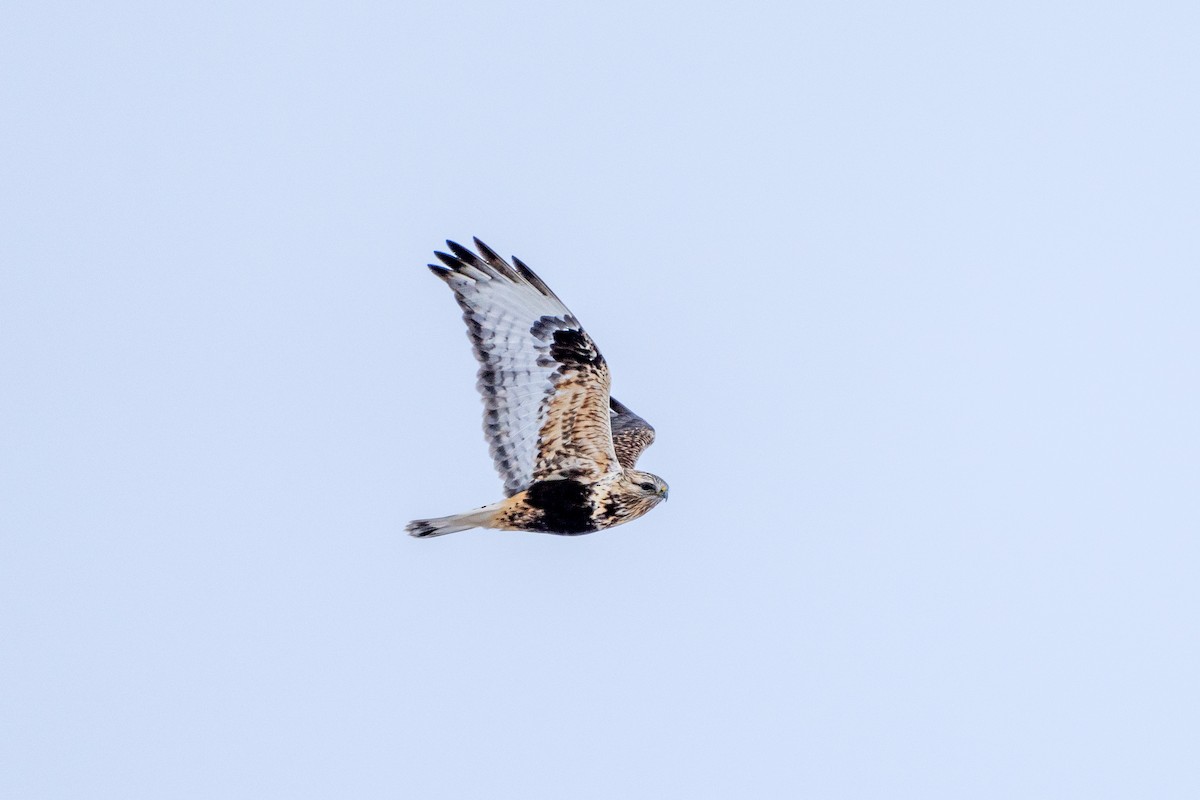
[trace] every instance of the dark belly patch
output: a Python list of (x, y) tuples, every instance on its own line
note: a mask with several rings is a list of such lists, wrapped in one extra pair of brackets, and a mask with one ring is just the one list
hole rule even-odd
[(535, 482), (528, 487), (525, 499), (529, 506), (541, 511), (540, 518), (529, 526), (537, 530), (570, 534), (591, 532), (596, 529), (592, 520), (593, 508), (590, 486), (575, 480), (564, 479)]

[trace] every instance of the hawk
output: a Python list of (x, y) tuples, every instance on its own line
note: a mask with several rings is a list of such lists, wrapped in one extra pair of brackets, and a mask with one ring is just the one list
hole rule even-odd
[(571, 312), (538, 276), (514, 256), (510, 265), (476, 237), (476, 253), (452, 241), (446, 241), (451, 253), (434, 253), (444, 266), (429, 264), (430, 269), (450, 287), (462, 311), (479, 367), (477, 385), (484, 403), (484, 431), (495, 466), (503, 480), (506, 499), (464, 514), (410, 522), (406, 529), (414, 537), (431, 537), (477, 527), (575, 536), (614, 527), (644, 515), (668, 496), (667, 482), (652, 474), (634, 469), (637, 458), (654, 440), (654, 428), (611, 396), (609, 367), (595, 344)]

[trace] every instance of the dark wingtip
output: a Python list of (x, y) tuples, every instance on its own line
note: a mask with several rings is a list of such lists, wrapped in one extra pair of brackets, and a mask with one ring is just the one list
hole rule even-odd
[(447, 240), (447, 245), (460, 261), (494, 278), (507, 277), (506, 273), (511, 271), (502, 260), (494, 260), (486, 257), (482, 258), (471, 250), (451, 240)]
[(427, 264), (428, 268), (438, 277), (446, 281), (453, 272), (449, 269), (439, 265), (431, 264)]
[(518, 282), (521, 280), (520, 275), (495, 251), (477, 237), (473, 237), (474, 244), (482, 256), (487, 265), (505, 278), (511, 281)]
[(514, 255), (512, 259), (514, 265), (521, 276), (523, 278), (537, 289), (544, 295), (550, 297), (556, 297), (545, 283), (526, 265)]
[(494, 278), (503, 278), (518, 282), (523, 281), (531, 285), (545, 296), (557, 299), (552, 290), (526, 265), (519, 258), (512, 256), (512, 266), (476, 236), (473, 240), (481, 255), (452, 240), (446, 240), (446, 244), (451, 253), (435, 250), (434, 255), (453, 271), (460, 272), (466, 267), (472, 267)]
[(464, 262), (474, 265), (479, 261), (479, 257), (473, 252), (467, 248), (451, 240), (447, 240), (446, 243), (455, 256)]
[(473, 241), (476, 247), (485, 258), (489, 260), (502, 260), (496, 252), (477, 237), (473, 237)]

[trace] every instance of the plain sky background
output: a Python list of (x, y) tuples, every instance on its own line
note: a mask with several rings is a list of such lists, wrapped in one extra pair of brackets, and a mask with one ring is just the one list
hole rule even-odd
[[(1192, 798), (1200, 796), (1200, 422), (1200, 12), (1194, 3), (142, 3), (70, 4), (6, 1), (0, 27), (0, 798)], [(459, 512), (501, 497), (482, 437), (473, 361), (452, 296), (423, 267), (444, 239), (475, 236), (530, 263), (582, 319), (612, 365), (616, 395), (656, 425), (659, 439), (640, 464), (671, 482), (671, 501), (637, 523), (580, 539), (477, 531), (419, 542), (402, 533), (409, 518)]]

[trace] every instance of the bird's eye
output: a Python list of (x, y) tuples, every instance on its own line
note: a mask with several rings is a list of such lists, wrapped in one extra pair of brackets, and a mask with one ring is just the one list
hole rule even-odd
[(655, 488), (653, 484), (649, 483), (639, 483), (639, 487), (647, 491), (654, 491)]

